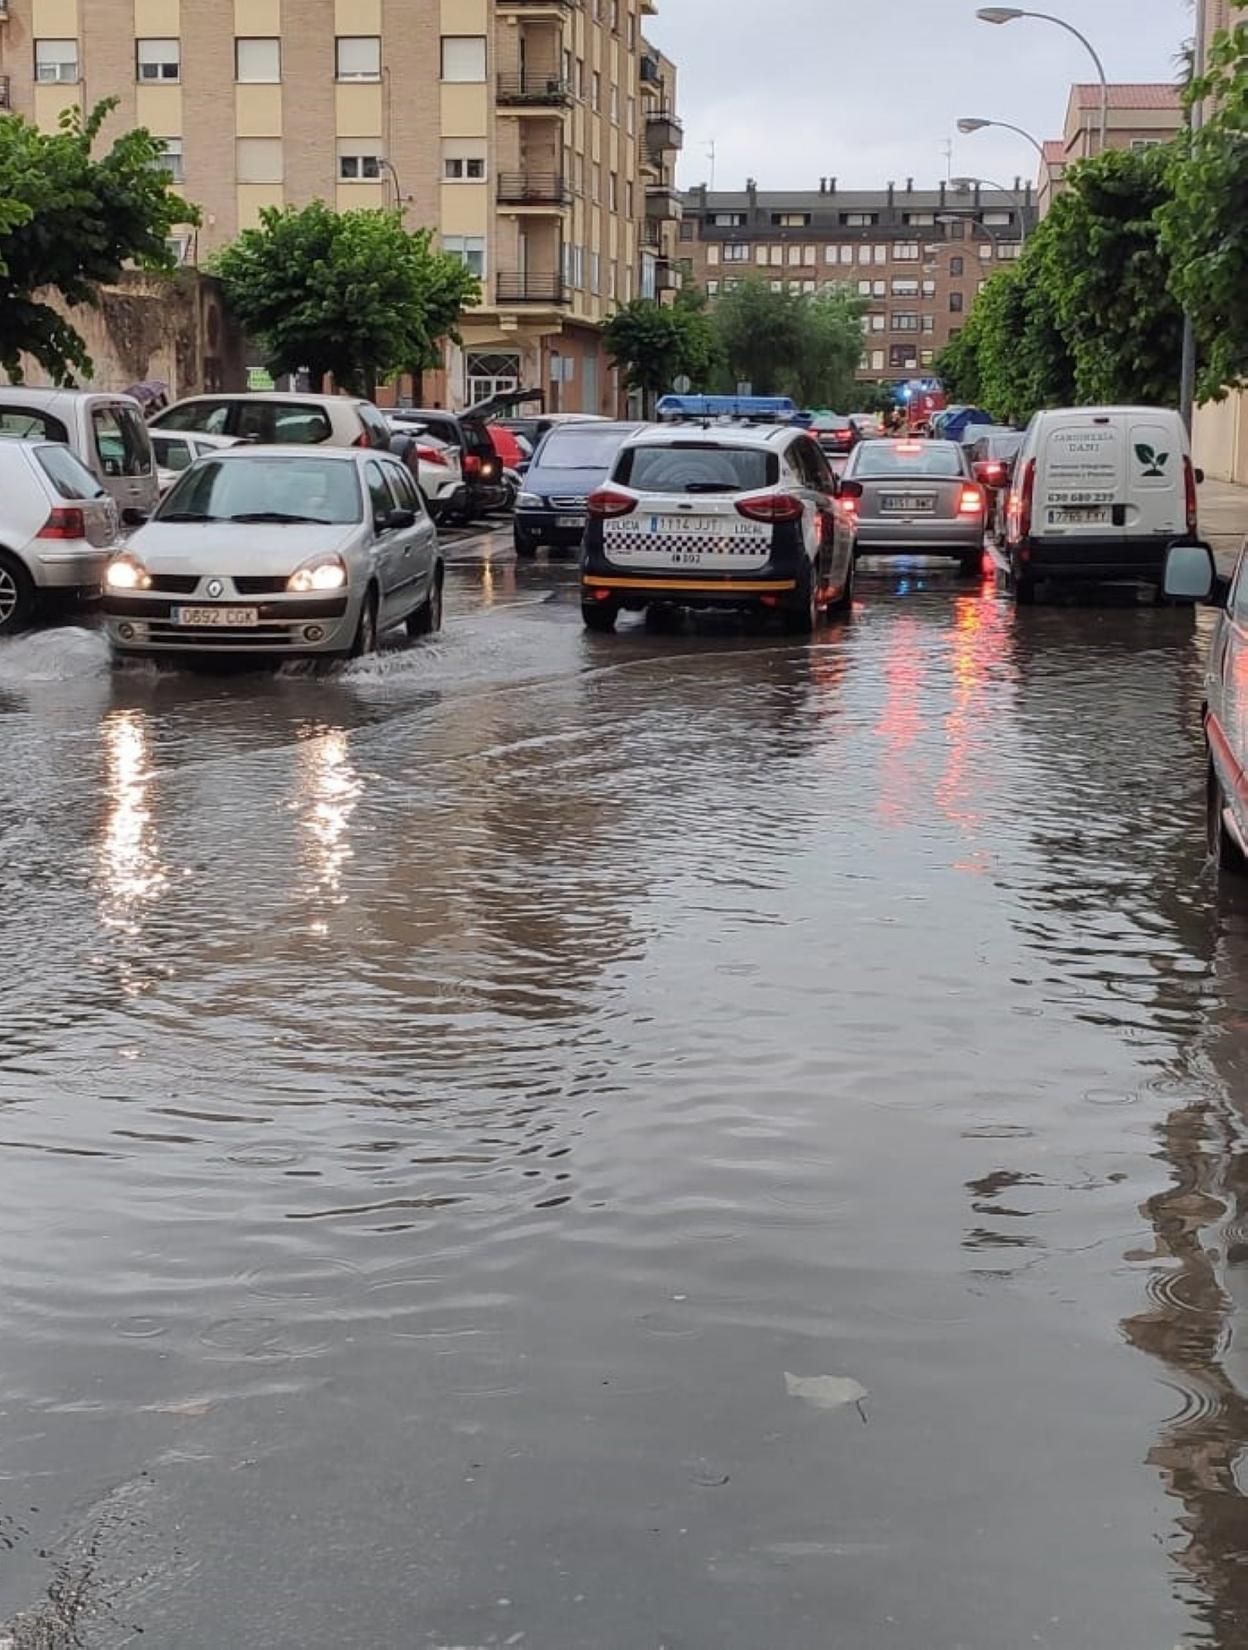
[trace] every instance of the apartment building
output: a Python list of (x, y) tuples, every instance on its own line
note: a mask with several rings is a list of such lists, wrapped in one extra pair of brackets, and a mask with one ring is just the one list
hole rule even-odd
[(683, 128), (677, 113), (677, 72), (675, 63), (644, 41), (640, 80), (646, 93), (645, 138), (640, 159), (646, 204), (641, 237), (641, 275), (640, 296), (671, 302), (680, 285), (679, 227), (683, 209), (675, 181), (676, 158), (683, 145)]
[[(1109, 85), (1105, 147), (1112, 149), (1141, 149), (1171, 141), (1182, 128), (1185, 116), (1180, 88), (1166, 83), (1121, 83)], [(1062, 192), (1066, 170), (1075, 163), (1100, 153), (1102, 92), (1100, 84), (1083, 83), (1071, 86), (1062, 138), (1044, 142), (1044, 160), (1037, 190), (1040, 215), (1044, 217), (1055, 197)]]
[(142, 124), (165, 141), (167, 160), (182, 192), (202, 209), (203, 226), (180, 237), (179, 252), (199, 263), (252, 223), (264, 207), (326, 199), (341, 209), (403, 205), (410, 224), (436, 226), (443, 245), (482, 277), (483, 301), (463, 318), (463, 344), (449, 351), (445, 374), (427, 376), (424, 391), (456, 407), (500, 388), (538, 385), (567, 410), (615, 411), (619, 392), (602, 352), (596, 324), (642, 289), (654, 254), (642, 248), (654, 187), (671, 165), (680, 130), (671, 108), (676, 74), (642, 40), (642, 17), (655, 13), (655, 0), (0, 0), (0, 103), (52, 129), (67, 104), (88, 108), (107, 95), (121, 99), (109, 130)]
[(774, 289), (812, 294), (828, 286), (847, 286), (868, 303), (859, 376), (864, 380), (897, 378), (929, 371), (939, 350), (956, 334), (983, 282), (1005, 262), (1017, 257), (1036, 217), (1030, 184), (1001, 192), (964, 181), (962, 187), (944, 183), (932, 190), (915, 189), (913, 179), (870, 191), (841, 191), (836, 178), (823, 178), (817, 191), (767, 193), (750, 180), (743, 192), (710, 192), (704, 185), (687, 193), (677, 235), (693, 276), (713, 301), (749, 274), (766, 278)]

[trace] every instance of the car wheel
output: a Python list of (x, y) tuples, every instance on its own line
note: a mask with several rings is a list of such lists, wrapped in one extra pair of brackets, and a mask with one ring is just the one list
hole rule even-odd
[(796, 636), (810, 636), (816, 630), (819, 618), (819, 594), (816, 574), (811, 568), (807, 575), (806, 589), (797, 599), (800, 604), (783, 610), (782, 621), (786, 633)]
[(425, 603), (408, 617), (406, 624), (408, 635), (413, 638), (420, 638), (436, 634), (442, 629), (443, 613), (443, 576), (440, 568), (435, 576), (433, 588)]
[(0, 635), (13, 634), (26, 628), (32, 621), (36, 605), (36, 594), (33, 582), (24, 566), (16, 560), (0, 554)]
[(369, 589), (361, 608), (359, 621), (355, 638), (350, 651), (350, 657), (355, 658), (366, 657), (375, 653), (377, 649), (378, 634), (377, 613), (377, 596), (375, 590)]
[(615, 630), (619, 609), (615, 602), (586, 602), (582, 604), (582, 616), (585, 627), (592, 632), (607, 634)]
[(840, 595), (828, 608), (828, 613), (841, 615), (850, 612), (852, 608), (854, 593), (856, 566), (855, 560), (851, 557), (848, 566), (844, 586)]
[(517, 526), (513, 530), (513, 539), (515, 551), (518, 557), (526, 558), (535, 556), (539, 546), (539, 540), (526, 531)]
[(1219, 869), (1242, 874), (1248, 869), (1238, 844), (1226, 826), (1225, 819), (1226, 799), (1211, 757), (1207, 771), (1207, 842), (1209, 852)]

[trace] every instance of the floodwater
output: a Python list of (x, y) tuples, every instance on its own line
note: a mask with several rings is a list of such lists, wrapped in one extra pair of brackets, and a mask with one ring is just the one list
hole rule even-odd
[(863, 579), (856, 614), (808, 646), (724, 624), (584, 636), (568, 571), (486, 558), (457, 568), (445, 635), (326, 676), (111, 671), (98, 636), (69, 628), (0, 644), (0, 883), (5, 951), (0, 1087), (0, 1624), (0, 1643), (43, 1647), (312, 1650), (519, 1646), (524, 1650), (1238, 1650), (1248, 1642), (1247, 1180), (1242, 1140), (1248, 1085), (1248, 897), (1217, 890), (1202, 851), (1201, 619), (1141, 607), (1013, 608), (992, 590), (916, 564)]

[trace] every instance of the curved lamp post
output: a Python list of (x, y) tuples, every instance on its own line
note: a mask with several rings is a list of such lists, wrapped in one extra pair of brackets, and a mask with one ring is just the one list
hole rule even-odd
[(1080, 30), (1063, 18), (1051, 14), (1005, 6), (980, 7), (976, 14), (980, 20), (1000, 26), (1025, 17), (1048, 21), (1068, 32), (1081, 42), (1094, 62), (1101, 86), (1100, 153), (1107, 148), (1109, 100), (1108, 81), (1102, 60), (1089, 39)]

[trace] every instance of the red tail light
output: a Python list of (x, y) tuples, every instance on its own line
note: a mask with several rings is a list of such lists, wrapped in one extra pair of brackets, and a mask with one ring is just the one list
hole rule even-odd
[(802, 501), (794, 495), (765, 493), (739, 499), (734, 503), (737, 512), (748, 519), (775, 522), (790, 522), (800, 520), (804, 512)]
[(419, 460), (428, 464), (445, 467), (449, 467), (445, 451), (446, 450), (418, 444), (415, 450)]
[(1019, 543), (1029, 537), (1031, 530), (1036, 474), (1036, 459), (1028, 460), (1023, 470), (1021, 485), (1011, 496), (1009, 508), (1009, 536), (1012, 543)]
[(959, 504), (959, 515), (971, 515), (983, 513), (984, 503), (983, 495), (977, 487), (963, 487)]
[(1198, 529), (1197, 481), (1191, 457), (1185, 457), (1184, 462), (1186, 513), (1187, 530), (1189, 535), (1195, 536)]
[(352, 445), (358, 448), (371, 448), (372, 442), (369, 432), (364, 429), (355, 439)]
[(77, 540), (86, 538), (84, 514), (81, 509), (73, 508), (56, 507), (51, 512), (45, 524), (37, 536), (42, 539), (67, 540)]
[(588, 513), (592, 516), (606, 518), (623, 516), (635, 510), (637, 501), (634, 497), (609, 487), (604, 487), (590, 494), (587, 500)]
[(482, 470), (482, 463), (480, 457), (474, 454), (466, 454), (463, 459), (462, 472), (465, 476), (478, 476)]

